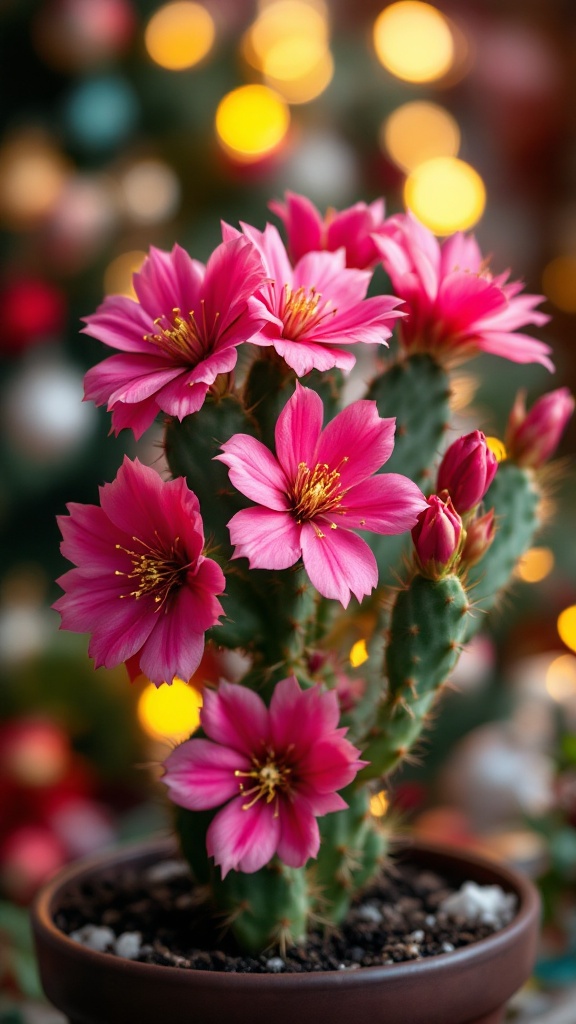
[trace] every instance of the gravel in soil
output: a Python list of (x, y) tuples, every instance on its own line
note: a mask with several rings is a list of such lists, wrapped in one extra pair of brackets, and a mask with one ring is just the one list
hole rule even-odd
[(140, 871), (125, 868), (108, 877), (102, 875), (68, 891), (55, 917), (56, 926), (73, 937), (91, 932), (103, 940), (98, 948), (147, 963), (222, 972), (279, 973), (343, 970), (415, 960), (453, 951), (494, 933), (495, 926), (452, 917), (438, 907), (459, 886), (438, 875), (401, 860), (389, 862), (379, 879), (356, 900), (343, 924), (337, 930), (313, 929), (305, 943), (281, 951), (271, 948), (258, 957), (240, 954), (231, 937), (214, 928), (206, 906), (199, 899), (184, 863), (171, 860)]

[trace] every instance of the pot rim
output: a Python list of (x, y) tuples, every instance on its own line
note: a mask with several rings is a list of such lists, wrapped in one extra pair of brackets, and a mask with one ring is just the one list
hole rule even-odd
[(494, 933), (459, 949), (413, 961), (364, 967), (358, 970), (322, 971), (295, 973), (244, 973), (212, 971), (146, 963), (92, 950), (76, 941), (56, 926), (52, 916), (61, 890), (115, 864), (122, 865), (136, 858), (142, 862), (153, 854), (180, 856), (174, 837), (159, 837), (131, 843), (103, 851), (68, 865), (42, 886), (31, 905), (31, 919), (39, 943), (65, 951), (71, 962), (88, 963), (123, 977), (133, 976), (134, 980), (158, 972), (163, 978), (201, 987), (213, 987), (216, 980), (219, 986), (247, 990), (266, 981), (282, 991), (304, 986), (316, 989), (338, 982), (341, 986), (378, 984), (385, 977), (390, 981), (410, 978), (415, 984), (426, 975), (448, 973), (457, 967), (492, 959), (515, 944), (519, 938), (532, 928), (540, 913), (540, 897), (531, 880), (513, 868), (464, 848), (409, 838), (392, 851), (397, 855), (421, 854), (432, 861), (428, 866), (433, 870), (435, 860), (461, 876), (463, 867), (470, 868), (470, 880), (487, 875), (489, 880), (480, 884), (498, 884), (518, 897), (518, 909), (512, 921)]

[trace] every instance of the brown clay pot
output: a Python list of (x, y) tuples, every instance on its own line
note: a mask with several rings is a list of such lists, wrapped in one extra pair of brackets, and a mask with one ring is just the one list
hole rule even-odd
[(105, 868), (108, 875), (114, 863), (146, 868), (174, 848), (163, 840), (78, 863), (60, 873), (41, 890), (31, 913), (42, 983), (48, 999), (75, 1024), (164, 1024), (321, 1024), (358, 1024), (359, 1020), (373, 1024), (500, 1024), (508, 999), (529, 978), (535, 957), (539, 920), (539, 897), (530, 881), (515, 871), (482, 858), (446, 848), (415, 844), (409, 846), (410, 860), (459, 882), (473, 880), (480, 884), (498, 884), (518, 896), (518, 913), (512, 922), (494, 935), (451, 953), (410, 962), (356, 970), (301, 974), (235, 975), (144, 964), (89, 950), (59, 931), (52, 920), (64, 889), (87, 879)]

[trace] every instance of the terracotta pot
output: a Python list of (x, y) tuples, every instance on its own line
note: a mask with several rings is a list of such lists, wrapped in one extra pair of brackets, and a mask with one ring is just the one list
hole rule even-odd
[(295, 1024), (320, 1024), (326, 1020), (339, 1024), (466, 1024), (500, 1024), (508, 999), (529, 978), (535, 957), (539, 918), (539, 897), (532, 883), (517, 872), (479, 857), (445, 848), (413, 844), (408, 849), (410, 860), (457, 881), (473, 880), (480, 884), (498, 884), (518, 896), (518, 913), (510, 924), (492, 936), (454, 952), (406, 963), (341, 971), (302, 974), (236, 975), (144, 964), (87, 949), (62, 933), (52, 921), (64, 890), (118, 864), (146, 868), (174, 849), (165, 841), (158, 841), (78, 863), (60, 873), (41, 890), (33, 907), (32, 920), (42, 983), (48, 999), (67, 1015), (71, 1024), (161, 1024)]

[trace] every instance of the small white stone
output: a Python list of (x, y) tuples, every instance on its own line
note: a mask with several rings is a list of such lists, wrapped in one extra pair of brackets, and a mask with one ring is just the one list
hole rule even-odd
[(413, 943), (406, 946), (406, 951), (410, 956), (415, 957), (420, 957), (421, 951), (419, 945), (415, 943)]
[(70, 934), (70, 936), (73, 940), (97, 952), (104, 952), (112, 948), (115, 940), (115, 935), (111, 928), (104, 926), (98, 926), (91, 924), (86, 924), (80, 929)]
[(162, 861), (152, 866), (146, 871), (145, 876), (147, 881), (153, 883), (162, 883), (186, 875), (189, 871), (188, 866), (184, 861), (173, 859)]
[(266, 968), (273, 973), (277, 973), (283, 970), (285, 966), (285, 961), (280, 957), (276, 956), (271, 958), (266, 961)]
[(423, 941), (425, 937), (424, 930), (418, 929), (411, 933), (409, 937), (413, 942), (419, 943)]
[(500, 928), (509, 923), (514, 914), (516, 903), (516, 898), (514, 894), (507, 893), (498, 885), (481, 886), (474, 882), (468, 881), (463, 884), (459, 890), (446, 898), (439, 906), (439, 910), (444, 911), (452, 917), (461, 917), (470, 922), (480, 922), (496, 928)]
[(378, 908), (370, 904), (364, 904), (356, 909), (356, 916), (363, 921), (373, 923), (381, 923), (383, 919), (382, 915)]
[(432, 914), (428, 914), (425, 918), (425, 925), (431, 928), (435, 926), (437, 922), (436, 916)]
[(119, 956), (129, 960), (134, 960), (140, 955), (141, 949), (141, 944), (142, 936), (140, 932), (123, 932), (116, 940), (114, 944), (114, 952)]
[(448, 942), (444, 942), (441, 948), (444, 953), (452, 952), (455, 948), (454, 945)]

